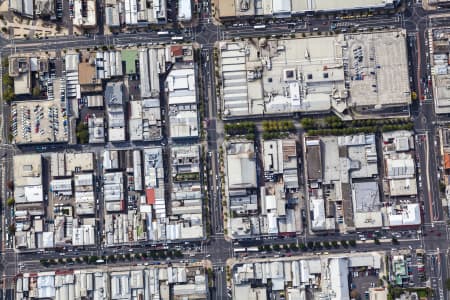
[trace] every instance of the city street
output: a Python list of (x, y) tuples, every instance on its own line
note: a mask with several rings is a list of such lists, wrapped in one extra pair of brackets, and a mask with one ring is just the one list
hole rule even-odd
[[(219, 160), (219, 148), (224, 141), (223, 124), (218, 113), (220, 105), (216, 97), (215, 69), (213, 55), (213, 48), (216, 41), (224, 39), (264, 36), (288, 36), (295, 34), (310, 33), (314, 27), (322, 33), (329, 31), (332, 22), (341, 30), (357, 26), (364, 32), (367, 28), (403, 27), (407, 30), (411, 63), (412, 90), (416, 90), (420, 103), (412, 105), (411, 112), (415, 130), (418, 135), (416, 143), (416, 153), (420, 166), (419, 193), (423, 211), (423, 225), (419, 234), (408, 238), (401, 238), (398, 245), (392, 245), (390, 232), (380, 246), (371, 241), (363, 242), (359, 241), (356, 247), (320, 250), (331, 253), (357, 251), (389, 251), (393, 249), (425, 249), (427, 273), (429, 280), (429, 285), (434, 291), (433, 299), (448, 299), (448, 292), (445, 285), (449, 270), (449, 244), (450, 238), (447, 220), (440, 198), (439, 182), (437, 174), (440, 160), (438, 153), (439, 146), (436, 137), (436, 125), (439, 120), (435, 114), (431, 91), (426, 90), (422, 80), (431, 74), (427, 66), (429, 62), (425, 41), (427, 37), (426, 30), (430, 25), (434, 26), (450, 24), (450, 17), (429, 19), (433, 15), (450, 13), (450, 8), (437, 11), (426, 11), (416, 4), (407, 7), (405, 12), (394, 15), (379, 15), (348, 20), (329, 20), (310, 18), (305, 18), (297, 22), (293, 32), (292, 26), (285, 23), (268, 24), (263, 31), (256, 29), (250, 24), (236, 23), (236, 25), (218, 26), (209, 21), (209, 14), (194, 28), (192, 34), (185, 36), (185, 41), (196, 42), (202, 46), (201, 57), (201, 72), (203, 79), (203, 93), (207, 139), (207, 174), (211, 235), (201, 243), (201, 251), (182, 249), (184, 257), (174, 261), (189, 259), (198, 260), (210, 260), (214, 268), (215, 284), (212, 299), (227, 299), (229, 292), (226, 285), (226, 260), (235, 256), (233, 248), (252, 246), (348, 240), (358, 240), (358, 234), (323, 236), (316, 236), (307, 231), (295, 237), (270, 237), (237, 241), (228, 240), (223, 223), (222, 184)], [(12, 223), (12, 216), (5, 202), (9, 196), (6, 183), (13, 180), (12, 156), (19, 152), (27, 153), (36, 151), (34, 146), (17, 149), (6, 143), (8, 135), (9, 105), (2, 105), (2, 138), (3, 144), (0, 148), (2, 193), (3, 202), (1, 219), (2, 229), (2, 261), (1, 268), (4, 280), (2, 294), (4, 299), (12, 299), (13, 278), (17, 274), (19, 263), (22, 271), (33, 272), (46, 269), (40, 263), (40, 259), (74, 258), (87, 255), (107, 256), (126, 251), (123, 247), (133, 248), (135, 252), (148, 250), (148, 245), (105, 248), (101, 246), (87, 249), (77, 249), (62, 255), (54, 251), (16, 253), (8, 233), (8, 225)], [(20, 52), (91, 48), (105, 46), (126, 47), (136, 45), (172, 44), (171, 36), (161, 36), (155, 31), (133, 33), (123, 33), (119, 35), (71, 36), (43, 39), (24, 39), (10, 40), (0, 39), (0, 52), (4, 55)], [(100, 154), (104, 146), (57, 145), (53, 150), (88, 150)], [(248, 254), (250, 258), (280, 255), (276, 252)], [(93, 267), (85, 264), (74, 266), (53, 266), (48, 269)], [(97, 240), (102, 241), (103, 223), (99, 222)], [(96, 162), (96, 175), (102, 175), (101, 161)], [(98, 217), (104, 214), (103, 200), (99, 202)], [(128, 142), (125, 148), (140, 148)], [(130, 262), (121, 262), (116, 264), (130, 264)], [(308, 251), (312, 256), (316, 251)], [(114, 149), (114, 144), (108, 147)]]

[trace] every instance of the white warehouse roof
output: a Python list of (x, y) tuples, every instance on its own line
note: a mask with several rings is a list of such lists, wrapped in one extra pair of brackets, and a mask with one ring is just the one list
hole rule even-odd
[(179, 0), (178, 3), (178, 20), (181, 21), (190, 21), (192, 18), (192, 11), (191, 0)]

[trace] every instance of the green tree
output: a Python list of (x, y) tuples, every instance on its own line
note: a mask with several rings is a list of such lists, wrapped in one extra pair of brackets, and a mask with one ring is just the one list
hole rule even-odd
[(349, 242), (350, 246), (355, 247), (356, 245), (356, 241), (354, 240), (350, 240)]
[(316, 127), (315, 121), (311, 118), (302, 118), (300, 122), (302, 126), (305, 130), (312, 129)]
[(264, 245), (264, 250), (270, 252), (268, 251), (272, 251), (272, 247), (269, 245)]
[(77, 127), (77, 133), (76, 133), (78, 140), (80, 144), (84, 144), (88, 142), (89, 138), (89, 135), (88, 126), (82, 122), (80, 122)]
[(40, 87), (39, 86), (35, 86), (32, 90), (32, 96), (35, 97), (39, 97), (41, 93)]
[(10, 235), (14, 235), (16, 231), (16, 225), (14, 224), (10, 224), (8, 227), (8, 231)]
[(3, 100), (7, 102), (9, 102), (13, 100), (15, 96), (13, 89), (11, 86), (7, 86), (3, 93)]
[(40, 264), (46, 267), (50, 264), (49, 263), (47, 259), (40, 259)]
[(14, 81), (12, 77), (10, 77), (8, 73), (4, 73), (6, 74), (3, 74), (2, 81), (3, 85), (8, 87), (12, 87), (14, 83)]
[(276, 244), (274, 245), (273, 246), (273, 250), (278, 251), (280, 251), (280, 245)]
[(15, 199), (13, 197), (9, 197), (6, 202), (8, 206), (13, 206), (15, 203)]
[(393, 237), (392, 240), (392, 244), (397, 245), (399, 243), (397, 238)]
[(446, 281), (446, 286), (447, 290), (450, 290), (450, 278), (447, 278)]

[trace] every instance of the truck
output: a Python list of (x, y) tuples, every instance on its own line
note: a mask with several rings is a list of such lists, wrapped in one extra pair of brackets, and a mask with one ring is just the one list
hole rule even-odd
[(256, 25), (255, 24), (254, 29), (265, 29), (266, 27), (266, 25)]

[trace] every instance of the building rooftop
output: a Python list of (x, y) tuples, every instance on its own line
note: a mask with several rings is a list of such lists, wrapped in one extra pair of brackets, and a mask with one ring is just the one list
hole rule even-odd
[(25, 72), (20, 74), (14, 78), (14, 94), (19, 95), (27, 95), (31, 94), (32, 90), (30, 75), (30, 74)]
[(428, 78), (428, 84), (433, 86), (433, 98), (435, 102), (435, 112), (438, 114), (446, 114), (450, 113), (450, 92), (449, 88), (450, 84), (450, 76), (448, 58), (449, 50), (448, 43), (450, 35), (450, 28), (442, 27), (433, 28), (429, 36), (430, 48), (429, 50), (430, 54), (430, 62), (432, 63), (431, 72), (432, 76)]
[(34, 15), (34, 8), (33, 1), (31, 0), (10, 0), (9, 3), (9, 9), (23, 15), (24, 16), (32, 18)]
[(354, 223), (356, 228), (379, 228), (383, 226), (382, 219), (380, 196), (379, 187), (377, 182), (373, 181), (369, 181), (365, 182), (358, 182), (352, 184), (352, 194), (354, 209)]
[(275, 175), (282, 175), (286, 188), (298, 188), (297, 163), (298, 165), (297, 156), (296, 142), (292, 140), (267, 140), (263, 142), (263, 148), (262, 152), (263, 156), (264, 168), (266, 179), (270, 179)]
[(191, 5), (192, 5), (190, 0), (179, 0), (178, 3), (178, 21), (185, 22), (187, 22), (191, 20), (192, 18), (192, 9)]
[(66, 167), (66, 171), (68, 174), (75, 173), (90, 171), (94, 171), (94, 154), (91, 152), (86, 152), (82, 153), (65, 153)]
[(218, 3), (217, 7), (218, 13), (221, 18), (234, 18), (236, 15), (236, 0), (219, 0)]
[(386, 32), (374, 32), (370, 34), (364, 33), (347, 35), (346, 40), (348, 44), (347, 53), (350, 80), (351, 98), (350, 106), (359, 106), (365, 108), (381, 108), (385, 106), (406, 105), (410, 103), (411, 99), (409, 84), (408, 66), (406, 46), (406, 36), (404, 32), (400, 31), (390, 31)]
[(350, 298), (348, 282), (348, 272), (349, 274), (348, 265), (348, 259), (344, 258), (331, 258), (329, 261), (330, 276), (331, 290), (333, 293), (330, 298), (333, 300), (348, 299)]
[[(334, 87), (336, 99), (340, 97), (340, 92), (344, 90), (344, 73), (342, 67), (342, 54), (334, 50), (337, 45), (336, 37), (325, 37), (320, 39), (260, 40), (256, 44), (243, 42), (220, 42), (220, 63), (223, 81), (222, 89), (223, 107), (225, 116), (249, 115), (267, 113), (276, 113), (300, 111), (328, 111), (332, 104), (330, 100), (332, 89)], [(334, 67), (330, 72), (324, 72), (324, 66)], [(308, 86), (321, 84), (320, 88), (307, 88)]]
[(193, 68), (183, 68), (181, 69), (173, 69), (168, 75), (166, 80), (166, 84), (168, 89), (169, 95), (169, 105), (175, 104), (196, 103), (196, 89), (195, 72)]
[(395, 0), (390, 0), (386, 1), (380, 0), (352, 0), (343, 2), (338, 0), (321, 0), (301, 1), (285, 0), (281, 1), (265, 0), (258, 1), (254, 0), (239, 1), (235, 0), (220, 0), (218, 3), (218, 10), (219, 18), (224, 19), (233, 19), (236, 17), (244, 17), (251, 18), (255, 16), (266, 16), (264, 17), (280, 16), (303, 15), (312, 12), (332, 12), (358, 10), (389, 8), (393, 8), (401, 1)]
[(408, 178), (404, 179), (397, 179), (389, 180), (389, 194), (394, 197), (397, 196), (410, 196), (417, 195), (417, 187), (416, 178)]
[(293, 1), (293, 9), (295, 12), (314, 11), (336, 11), (358, 9), (370, 9), (388, 7), (397, 1), (391, 0), (386, 1), (380, 0), (351, 0), (343, 2), (338, 0), (313, 0), (306, 2), (301, 2)]
[(308, 180), (321, 180), (323, 176), (322, 173), (322, 162), (321, 143), (320, 139), (311, 139), (306, 141), (306, 158), (307, 170)]
[(374, 181), (369, 181), (365, 182), (357, 182), (352, 184), (353, 191), (355, 199), (355, 212), (366, 212), (379, 211), (381, 205), (380, 200), (380, 196), (378, 183)]
[(93, 116), (88, 119), (89, 140), (90, 145), (91, 144), (100, 143), (104, 143), (105, 142), (104, 121), (104, 120), (102, 116), (98, 117), (97, 116)]
[(106, 85), (105, 94), (105, 103), (107, 107), (108, 117), (108, 137), (109, 141), (123, 141), (126, 139), (125, 132), (125, 122), (124, 105), (123, 86), (123, 82), (110, 82)]
[(40, 154), (26, 154), (22, 155), (15, 155), (13, 158), (14, 178), (14, 182), (15, 186), (34, 186), (42, 184), (42, 158)]
[(73, 22), (74, 26), (83, 27), (91, 27), (96, 26), (97, 19), (96, 16), (96, 2), (93, 0), (75, 0), (73, 9), (74, 13)]
[(167, 75), (166, 84), (168, 91), (169, 113), (170, 133), (172, 138), (198, 137), (199, 133), (196, 91), (195, 72), (193, 68), (185, 68), (181, 69), (174, 69)]
[(159, 140), (162, 136), (162, 124), (161, 115), (160, 100), (155, 98), (153, 99), (149, 99), (130, 101), (129, 112), (129, 129), (130, 139), (133, 141), (146, 140), (144, 141)]
[(171, 148), (172, 173), (172, 176), (177, 176), (177, 174), (188, 173), (188, 174), (192, 173), (196, 173), (200, 172), (200, 153), (199, 146), (194, 144), (194, 145), (179, 146), (175, 146)]
[(160, 86), (159, 75), (165, 72), (164, 66), (165, 60), (165, 54), (163, 48), (152, 48), (148, 49), (140, 49), (138, 53), (139, 59), (140, 83), (140, 95), (142, 99), (149, 98), (154, 98), (159, 96), (160, 90)]
[(257, 188), (256, 161), (254, 146), (253, 143), (232, 143), (228, 145), (227, 154), (227, 163), (228, 185), (228, 189)]
[(396, 131), (386, 132), (382, 134), (383, 144), (383, 152), (387, 154), (395, 152), (405, 152), (414, 149), (414, 145), (413, 132), (404, 130), (398, 130)]
[[(222, 80), (221, 91), (222, 109), (225, 117), (229, 118), (250, 115), (302, 112), (328, 112), (332, 110), (342, 114), (349, 108), (360, 110), (365, 109), (375, 110), (408, 105), (411, 101), (410, 97), (408, 67), (406, 51), (406, 40), (404, 31), (391, 31), (357, 34), (340, 34), (333, 36), (312, 37), (299, 39), (269, 39), (263, 38), (236, 42), (222, 41), (219, 46), (219, 63)], [(347, 90), (346, 82), (350, 82), (350, 86)], [(364, 95), (367, 91), (371, 91), (368, 96)], [(395, 56), (389, 55), (396, 52)]]
[(337, 136), (309, 137), (305, 138), (306, 166), (309, 185), (310, 210), (313, 214), (312, 223), (313, 230), (325, 230), (334, 229), (334, 221), (338, 224), (339, 230), (344, 232), (355, 228), (366, 227), (382, 227), (382, 219), (379, 204), (378, 182), (373, 181), (378, 175), (376, 140), (374, 134), (357, 134), (359, 135)]
[(43, 202), (44, 199), (43, 194), (43, 186), (41, 185), (27, 185), (29, 186), (18, 187), (16, 188), (14, 193), (15, 203), (18, 204), (26, 204), (30, 203)]
[(415, 178), (415, 164), (413, 158), (410, 156), (408, 157), (389, 158), (385, 159), (386, 169), (386, 177), (389, 179)]
[[(383, 272), (382, 256), (384, 259), (384, 254), (376, 252), (350, 254), (346, 253), (327, 255), (329, 254), (316, 255), (312, 257), (268, 258), (252, 262), (239, 263), (234, 266), (232, 274), (232, 279), (233, 299), (255, 299), (278, 298), (280, 292), (286, 292), (289, 300), (303, 299), (303, 296), (307, 297), (305, 290), (314, 285), (314, 294), (320, 295), (320, 299), (331, 299), (335, 300), (350, 299), (350, 292), (348, 276), (351, 271), (356, 268), (365, 268), (374, 269)], [(253, 282), (259, 282), (255, 286)]]
[(174, 112), (171, 110), (170, 124), (171, 138), (175, 138), (198, 137), (199, 133), (198, 122), (198, 116), (194, 106), (193, 105), (193, 110), (182, 111)]
[(24, 273), (18, 276), (14, 294), (19, 298), (23, 298), (29, 295), (34, 298), (47, 298), (68, 299), (73, 295), (79, 295), (84, 298), (91, 294), (94, 299), (139, 299), (138, 295), (146, 295), (150, 294), (159, 296), (163, 299), (168, 299), (174, 292), (177, 296), (173, 299), (207, 299), (207, 282), (204, 270), (196, 264), (176, 264), (170, 265), (162, 264), (157, 266), (135, 266), (131, 268), (115, 267), (102, 268), (72, 269), (59, 272), (51, 271), (28, 273)]
[(404, 204), (393, 206), (388, 207), (388, 219), (390, 227), (407, 226), (420, 226), (421, 222), (420, 204), (416, 203), (411, 203), (409, 204)]

